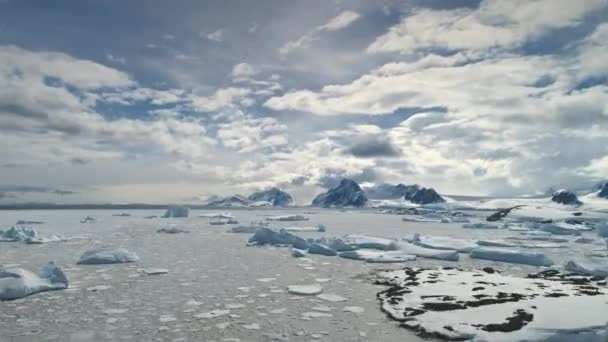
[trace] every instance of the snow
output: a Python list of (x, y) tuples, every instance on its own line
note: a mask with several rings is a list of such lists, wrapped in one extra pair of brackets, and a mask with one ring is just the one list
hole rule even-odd
[(412, 243), (419, 246), (427, 248), (442, 250), (455, 250), (459, 252), (466, 253), (470, 252), (473, 249), (478, 247), (477, 243), (471, 240), (459, 239), (452, 238), (448, 237), (438, 236), (422, 236), (418, 234), (415, 234)]
[(306, 226), (298, 227), (300, 226), (295, 226), (287, 227), (283, 228), (284, 230), (292, 232), (325, 232), (327, 228), (323, 225), (319, 225), (315, 227)]
[(199, 217), (213, 219), (229, 219), (234, 218), (234, 215), (232, 213), (228, 212), (220, 212), (216, 213), (209, 213), (197, 216)]
[(288, 215), (274, 216), (267, 217), (266, 220), (271, 221), (308, 221), (309, 219), (302, 215), (296, 214), (292, 215)]
[(338, 186), (327, 191), (327, 192), (320, 194), (313, 199), (312, 204), (314, 206), (329, 208), (332, 207), (362, 207), (367, 204), (368, 200), (365, 194), (358, 184), (352, 180), (348, 179), (342, 179)]
[(546, 232), (548, 232), (555, 235), (579, 235), (582, 233), (577, 229), (567, 228), (565, 227), (553, 224), (543, 224), (538, 227), (539, 230)]
[(474, 259), (481, 259), (497, 261), (510, 263), (523, 264), (535, 266), (551, 266), (555, 263), (549, 258), (541, 253), (506, 249), (492, 248), (480, 248), (470, 251), (470, 257)]
[(323, 292), (323, 288), (321, 285), (317, 284), (312, 284), (310, 285), (291, 285), (287, 287), (287, 289), (288, 293), (296, 295), (317, 295)]
[(170, 206), (166, 211), (162, 217), (163, 218), (175, 218), (188, 217), (189, 215), (190, 210), (188, 207), (180, 206)]
[(264, 245), (288, 246), (292, 246), (297, 249), (301, 249), (304, 250), (308, 249), (310, 244), (302, 238), (288, 232), (284, 230), (280, 230), (279, 232), (264, 227), (257, 230), (254, 234), (248, 241), (249, 245), (255, 245), (259, 246)]
[(604, 258), (598, 258), (590, 257), (588, 258), (579, 258), (571, 260), (566, 263), (564, 267), (567, 271), (583, 275), (592, 276), (604, 277), (608, 277), (608, 261)]
[(107, 244), (92, 247), (92, 248), (84, 252), (76, 264), (86, 264), (93, 265), (104, 264), (127, 263), (140, 261), (136, 254), (120, 247), (116, 247)]
[(68, 287), (68, 281), (63, 271), (52, 262), (47, 263), (38, 274), (32, 272), (21, 268), (11, 268), (0, 271), (0, 300), (11, 300), (25, 297), (40, 292), (65, 289)]
[(606, 324), (608, 320), (608, 295), (588, 280), (580, 279), (574, 282), (558, 272), (542, 273), (524, 278), (502, 275), (491, 269), (465, 271), (453, 268), (437, 269), (406, 268), (405, 270), (381, 272), (378, 276), (381, 283), (393, 286), (377, 294), (383, 310), (391, 318), (401, 322), (401, 326), (412, 331), (422, 337), (432, 337), (450, 340), (501, 341), (575, 341), (572, 337), (576, 332), (590, 336), (596, 333), (606, 334)]
[(467, 223), (462, 226), (462, 228), (471, 229), (499, 229), (499, 226), (494, 224), (482, 223)]

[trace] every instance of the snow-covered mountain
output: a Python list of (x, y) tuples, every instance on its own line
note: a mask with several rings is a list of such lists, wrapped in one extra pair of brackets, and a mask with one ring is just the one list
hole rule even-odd
[(605, 183), (604, 183), (598, 194), (598, 197), (604, 198), (608, 199), (608, 182), (607, 182)]
[(294, 203), (293, 199), (291, 195), (285, 191), (276, 187), (263, 191), (259, 191), (255, 192), (248, 197), (248, 200), (255, 202), (268, 202), (270, 206), (277, 207), (285, 207), (292, 206)]
[(442, 203), (446, 200), (438, 194), (433, 188), (425, 188), (418, 185), (409, 185), (399, 184), (395, 185), (387, 184), (381, 184), (376, 186), (367, 188), (365, 190), (366, 195), (371, 199), (377, 199), (381, 200), (392, 199), (403, 199), (416, 204), (421, 204)]
[(242, 196), (238, 195), (233, 195), (228, 197), (220, 198), (216, 198), (208, 202), (205, 206), (212, 207), (246, 207), (252, 204), (252, 201)]
[(551, 200), (554, 202), (567, 205), (581, 205), (582, 203), (578, 198), (575, 193), (572, 192), (565, 189), (561, 189), (561, 190), (556, 191), (553, 195)]
[(324, 207), (362, 207), (366, 205), (368, 201), (368, 199), (361, 187), (354, 181), (349, 179), (342, 179), (340, 183), (337, 187), (331, 189), (324, 193), (320, 194), (313, 199), (312, 204), (313, 206)]

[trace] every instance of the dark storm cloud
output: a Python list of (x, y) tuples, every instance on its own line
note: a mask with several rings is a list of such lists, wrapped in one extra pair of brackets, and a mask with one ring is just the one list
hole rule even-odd
[(394, 157), (400, 155), (400, 153), (396, 147), (391, 144), (391, 142), (386, 139), (381, 137), (374, 136), (372, 137), (366, 137), (359, 139), (352, 144), (345, 152), (354, 156), (359, 157), (365, 158), (382, 157)]

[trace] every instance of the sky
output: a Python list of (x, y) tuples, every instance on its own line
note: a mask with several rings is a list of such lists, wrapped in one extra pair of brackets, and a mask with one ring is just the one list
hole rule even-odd
[(0, 0), (0, 203), (31, 202), (80, 203), (195, 203), (213, 195), (245, 194), (278, 185), (290, 192), (300, 204), (308, 204), (314, 195), (346, 176), (363, 184), (400, 183), (432, 187), (442, 194), (505, 196), (540, 194), (555, 186), (582, 187), (608, 177), (608, 0), (333, 0), (211, 0), (96, 0), (62, 1)]

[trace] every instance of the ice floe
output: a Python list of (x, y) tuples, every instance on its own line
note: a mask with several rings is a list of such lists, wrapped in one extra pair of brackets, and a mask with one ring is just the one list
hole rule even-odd
[(195, 318), (204, 319), (211, 319), (223, 316), (230, 314), (230, 310), (229, 310), (218, 309), (210, 311), (194, 315)]
[(378, 294), (382, 310), (391, 318), (400, 322), (402, 327), (409, 329), (421, 337), (429, 337), (447, 340), (506, 341), (604, 341), (600, 339), (575, 339), (579, 336), (598, 336), (605, 339), (608, 319), (608, 296), (605, 289), (598, 287), (589, 279), (562, 275), (556, 271), (547, 271), (522, 278), (502, 275), (491, 269), (465, 271), (453, 268), (435, 269), (407, 268), (403, 270), (380, 272), (375, 283), (389, 287)]
[(311, 243), (307, 253), (329, 256), (336, 256), (337, 252), (329, 247), (325, 245), (318, 243)]
[(176, 227), (171, 227), (167, 228), (161, 228), (157, 230), (157, 233), (174, 234), (185, 233), (189, 233), (189, 231), (180, 229)]
[(332, 302), (343, 302), (348, 301), (348, 299), (342, 296), (335, 294), (323, 293), (318, 295), (317, 294), (317, 298), (321, 299), (325, 301)]
[(326, 227), (323, 225), (319, 225), (315, 227), (307, 227), (305, 226), (301, 227), (295, 226), (282, 228), (287, 231), (294, 232), (326, 232)]
[(311, 284), (309, 285), (291, 285), (287, 287), (287, 289), (288, 293), (296, 295), (317, 295), (323, 292), (323, 288), (321, 285), (317, 284)]
[(302, 215), (296, 214), (292, 215), (288, 215), (272, 216), (266, 218), (266, 220), (271, 221), (306, 221), (310, 220), (306, 217)]
[(570, 272), (584, 275), (602, 277), (608, 277), (608, 261), (604, 258), (596, 258), (591, 257), (587, 258), (579, 258), (568, 261), (565, 265), (565, 269)]
[(359, 250), (340, 252), (342, 253), (337, 254), (342, 258), (357, 260), (363, 260), (372, 263), (396, 263), (416, 260), (416, 255), (407, 254), (401, 251), (386, 251), (367, 249), (359, 249)]
[(478, 223), (468, 223), (463, 225), (462, 227), (468, 229), (498, 229), (500, 228), (498, 225), (485, 223), (480, 222)]
[(95, 246), (84, 252), (76, 264), (90, 264), (92, 265), (103, 264), (130, 263), (140, 261), (136, 254), (129, 251), (121, 247), (116, 247), (107, 244), (105, 245), (101, 245)]
[(288, 232), (284, 230), (281, 230), (278, 232), (268, 228), (259, 228), (255, 233), (248, 241), (249, 245), (265, 245), (292, 246), (297, 249), (301, 249), (304, 250), (308, 249), (310, 244), (304, 239)]
[(536, 252), (521, 251), (515, 250), (495, 248), (484, 248), (473, 249), (470, 253), (470, 257), (474, 259), (480, 259), (497, 261), (510, 263), (523, 264), (535, 266), (551, 266), (555, 263), (544, 254)]
[(212, 218), (210, 219), (209, 220), (209, 224), (212, 225), (221, 225), (234, 224), (238, 224), (239, 222), (234, 218)]
[(16, 268), (0, 269), (0, 300), (11, 300), (25, 297), (40, 292), (65, 289), (68, 287), (68, 281), (63, 271), (52, 262), (47, 263), (38, 274), (32, 272), (21, 268)]
[(478, 247), (477, 243), (471, 240), (451, 238), (452, 237), (436, 236), (422, 236), (418, 234), (415, 234), (412, 243), (413, 243), (419, 246), (433, 249), (446, 250), (455, 250), (459, 252), (468, 253), (473, 249)]
[(350, 234), (343, 237), (342, 240), (345, 244), (353, 246), (357, 248), (375, 249), (382, 250), (395, 250), (394, 244), (395, 240), (391, 239), (384, 238), (365, 235), (355, 234)]
[(395, 249), (404, 253), (405, 254), (414, 255), (418, 257), (450, 261), (459, 261), (459, 255), (458, 251), (454, 250), (444, 250), (432, 249), (419, 246), (402, 240), (403, 241), (393, 242), (394, 249)]

